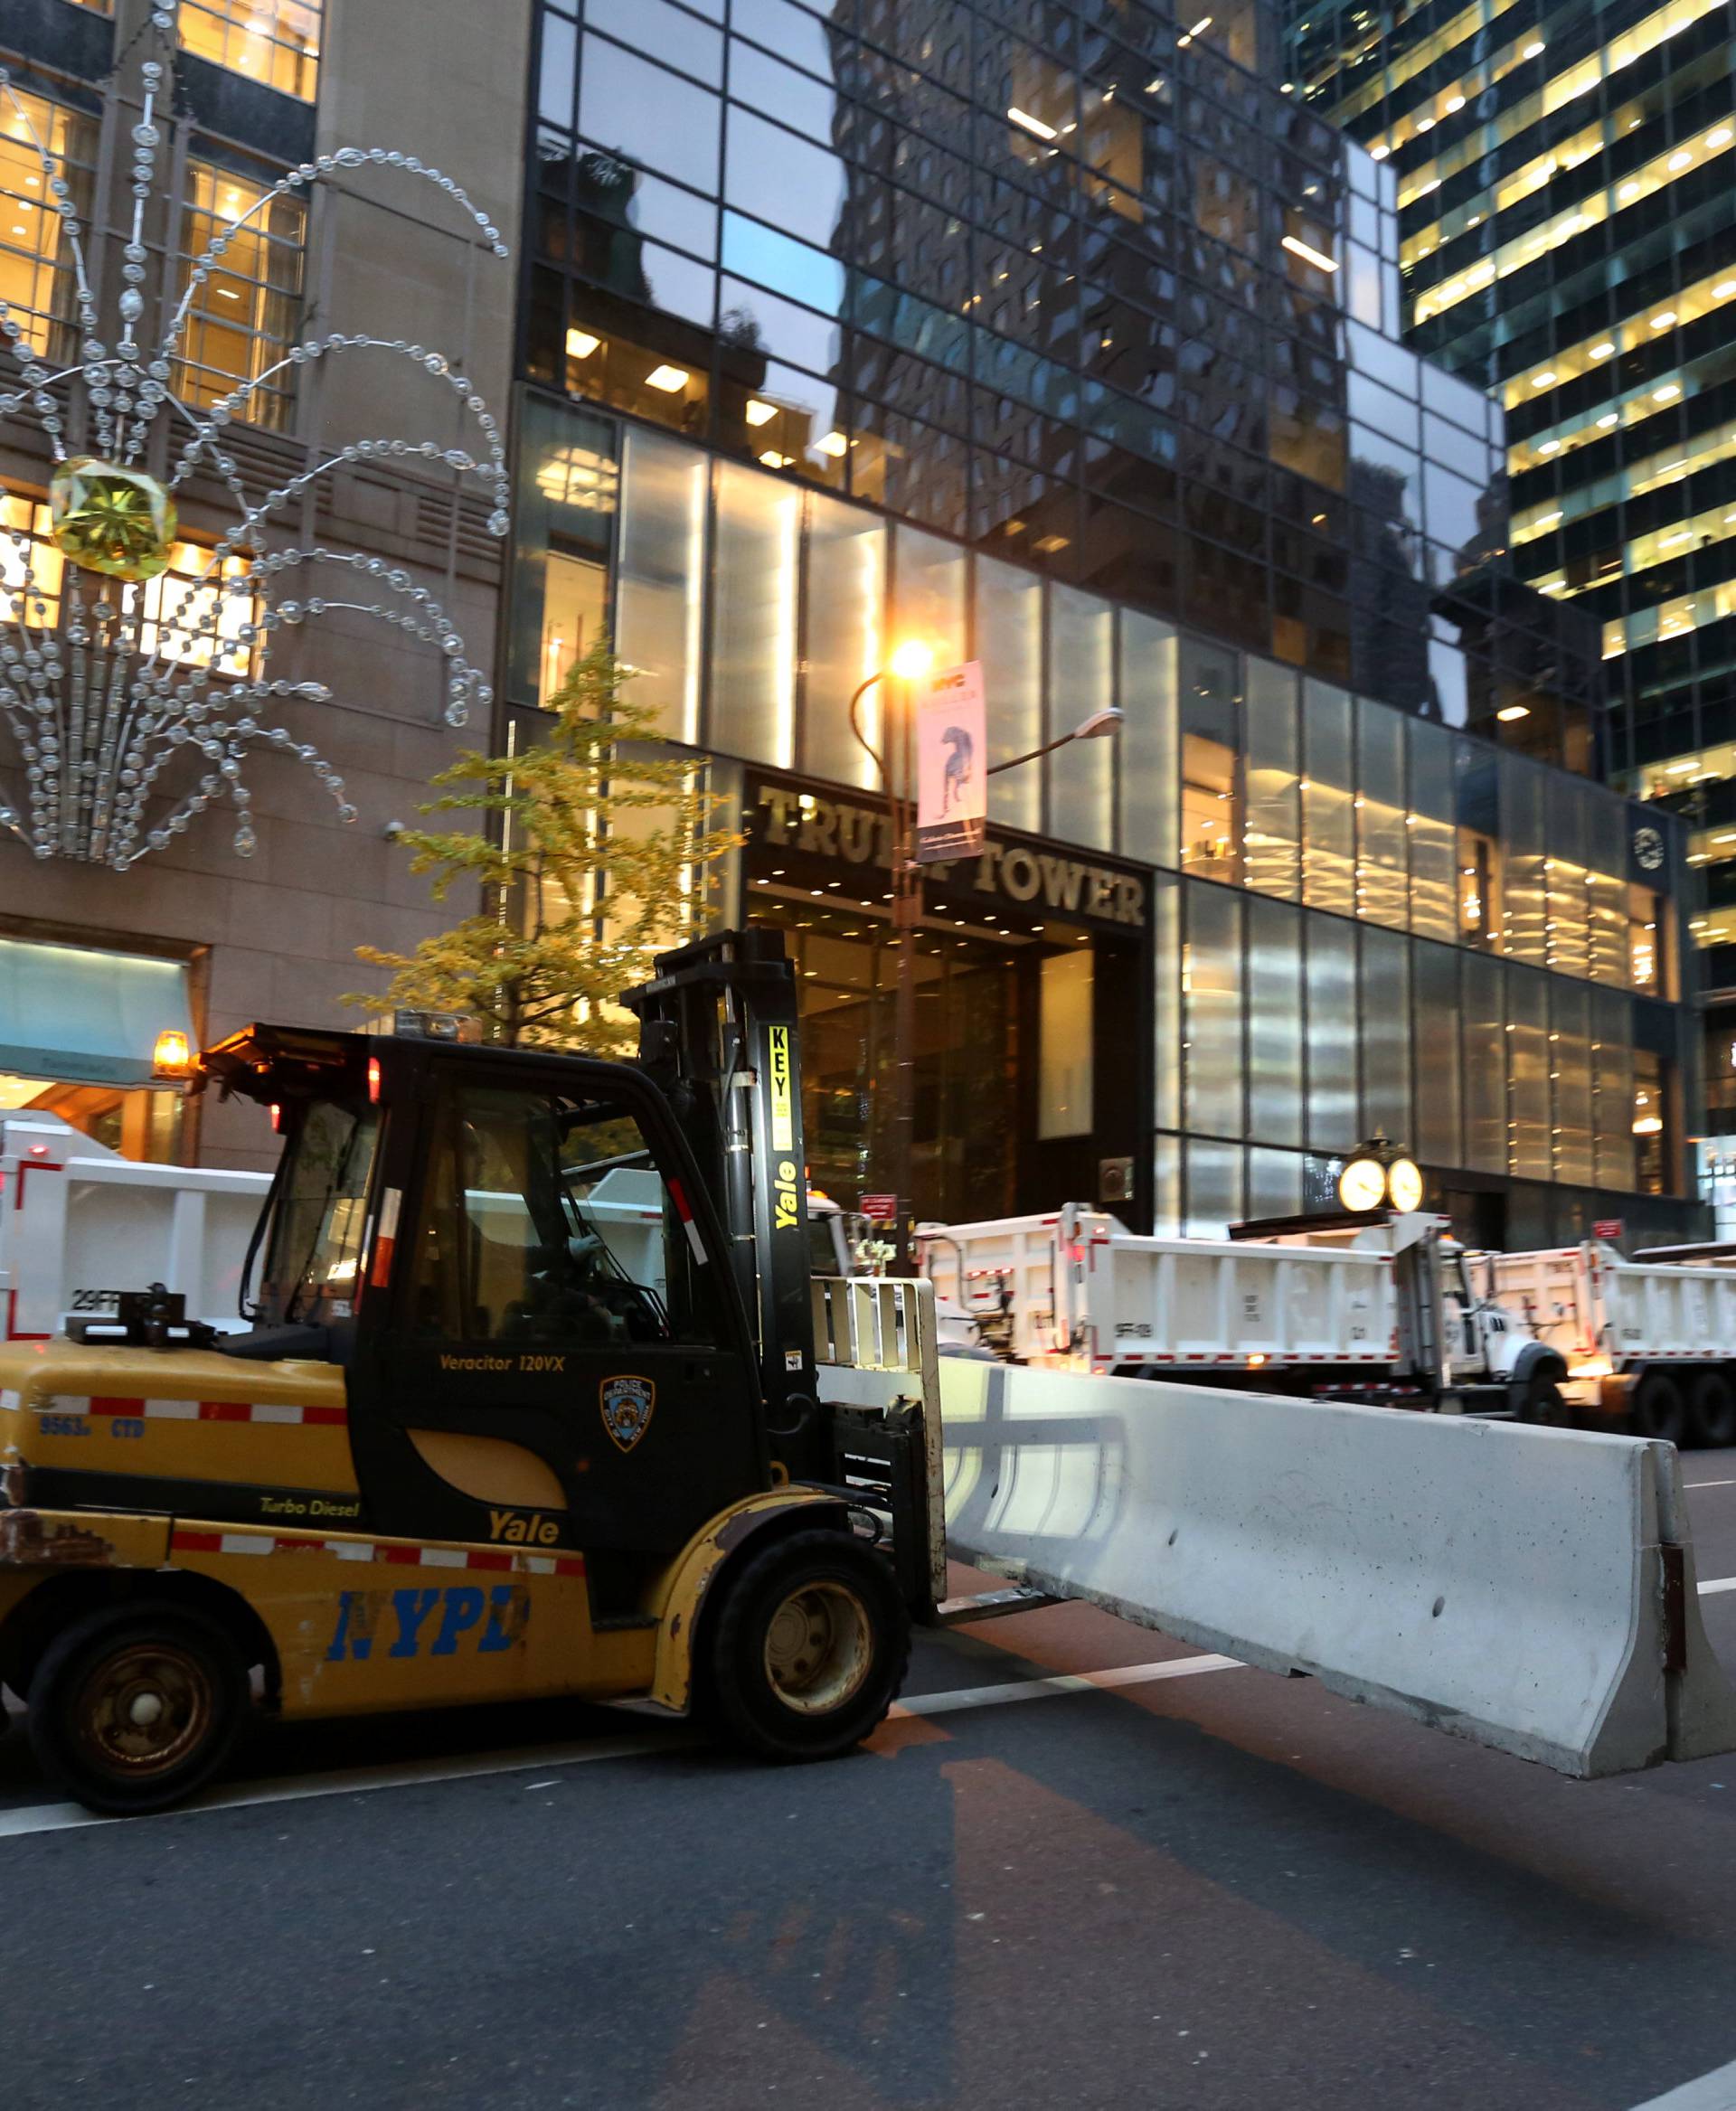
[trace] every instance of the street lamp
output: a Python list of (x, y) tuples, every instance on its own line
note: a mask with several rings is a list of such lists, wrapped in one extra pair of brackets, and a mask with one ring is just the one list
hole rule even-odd
[[(916, 933), (920, 924), (922, 891), (920, 870), (913, 855), (915, 803), (912, 794), (910, 685), (931, 672), (936, 654), (925, 641), (909, 638), (896, 646), (885, 667), (868, 675), (853, 693), (847, 711), (853, 734), (876, 767), (892, 822), (892, 919), (896, 940), (892, 1080), (893, 1142), (892, 1171), (894, 1200), (893, 1268), (901, 1275), (910, 1273), (912, 1263), (910, 1231), (914, 1156)], [(896, 713), (897, 771), (888, 767), (892, 740), (877, 750), (860, 725), (860, 704), (870, 689), (890, 678), (899, 685), (903, 709)], [(985, 770), (988, 777), (1043, 757), (1075, 740), (1108, 737), (1118, 730), (1125, 714), (1112, 705), (1091, 714), (1072, 730)]]

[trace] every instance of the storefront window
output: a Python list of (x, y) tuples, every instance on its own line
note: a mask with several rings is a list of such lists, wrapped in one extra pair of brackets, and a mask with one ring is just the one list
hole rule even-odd
[(1247, 695), (1246, 818), (1242, 836), (1242, 869), (1246, 885), (1263, 893), (1295, 901), (1300, 890), (1299, 721), (1297, 676), (1292, 671), (1259, 658), (1249, 661)]
[(1246, 905), (1249, 1107), (1249, 1134), (1270, 1144), (1298, 1145), (1303, 1141), (1304, 1009), (1299, 911), (1285, 903), (1252, 898)]
[(1231, 1225), (1243, 1219), (1243, 1151), (1241, 1145), (1189, 1139), (1185, 1145), (1186, 1182), (1186, 1220), (1183, 1230), (1187, 1237), (1222, 1239)]
[(718, 466), (714, 598), (712, 617), (712, 709), (709, 744), (725, 753), (788, 767), (794, 749), (801, 491), (778, 479), (723, 463)]
[(1410, 1055), (1413, 1037), (1410, 998), (1409, 944), (1400, 934), (1371, 928), (1362, 933), (1360, 1019), (1363, 1068), (1363, 1127), (1366, 1132), (1381, 1131), (1396, 1141), (1411, 1142)]
[(1455, 1167), (1464, 1164), (1461, 1133), (1459, 957), (1450, 947), (1420, 942), (1412, 950), (1414, 1006), (1410, 1029), (1416, 1066), (1415, 1121), (1410, 1139), (1419, 1160), (1429, 1166)]
[(1243, 1070), (1241, 983), (1242, 956), (1241, 901), (1235, 892), (1192, 884), (1186, 889), (1186, 937), (1183, 969), (1185, 1028), (1185, 1128), (1194, 1131), (1238, 1138), (1244, 1134), (1242, 1089)]
[(1462, 1094), (1466, 1166), (1487, 1173), (1505, 1173), (1508, 1169), (1507, 1080), (1510, 1059), (1505, 1007), (1505, 972), (1500, 963), (1481, 954), (1469, 954), (1461, 960)]
[(1088, 1136), (1094, 1126), (1093, 1086), (1095, 1040), (1093, 1027), (1094, 955), (1088, 946), (1042, 959), (1039, 978), (1039, 1062), (1037, 1135), (1040, 1140)]
[(1628, 955), (1630, 985), (1636, 990), (1650, 995), (1664, 995), (1664, 921), (1657, 895), (1632, 883), (1628, 887)]
[(1540, 975), (1510, 970), (1508, 977), (1508, 1017), (1506, 1035), (1510, 1079), (1508, 1170), (1517, 1176), (1547, 1181), (1552, 1173), (1552, 1118), (1548, 1004), (1549, 984)]
[(1668, 1178), (1670, 1127), (1663, 1065), (1657, 1055), (1637, 1049), (1634, 1052), (1631, 1128), (1635, 1145), (1636, 1184), (1641, 1192), (1660, 1196), (1672, 1191)]
[[(513, 577), (511, 693), (515, 700), (546, 708), (574, 663), (593, 643), (607, 621), (607, 564), (618, 491), (613, 429), (607, 423), (529, 397), (522, 413), (515, 513), (516, 546)], [(645, 701), (647, 680), (636, 675), (635, 697)], [(635, 665), (634, 655), (618, 642), (618, 650)]]
[(1353, 1149), (1361, 1139), (1358, 1105), (1356, 931), (1353, 926), (1326, 916), (1305, 919), (1306, 968), (1308, 1013), (1307, 1056), (1308, 1145), (1316, 1152), (1334, 1153)]
[(1560, 1182), (1590, 1185), (1596, 1178), (1590, 1023), (1591, 992), (1582, 985), (1555, 984), (1551, 988), (1550, 1068), (1554, 1103), (1554, 1177)]
[(1637, 1185), (1635, 1167), (1637, 1138), (1633, 1131), (1635, 1090), (1631, 1043), (1631, 1004), (1626, 997), (1600, 990), (1592, 991), (1591, 1041), (1596, 1179), (1599, 1186), (1616, 1191), (1633, 1191)]

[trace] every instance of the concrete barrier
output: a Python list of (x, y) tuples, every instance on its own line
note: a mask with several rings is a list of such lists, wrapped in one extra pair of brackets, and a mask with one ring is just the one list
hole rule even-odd
[(1736, 1748), (1736, 1692), (1712, 1655), (1700, 1622), (1693, 1554), (1675, 1448), (1656, 1442), (948, 1360), (940, 1366), (948, 1547), (959, 1558), (1269, 1670), (1308, 1673), (1335, 1691), (1580, 1777), (1606, 1775)]

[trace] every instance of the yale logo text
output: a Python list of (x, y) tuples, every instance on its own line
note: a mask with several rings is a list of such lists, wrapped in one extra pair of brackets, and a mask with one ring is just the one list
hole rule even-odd
[(489, 1514), (490, 1539), (510, 1544), (552, 1545), (558, 1541), (559, 1523), (534, 1512), (528, 1516), (514, 1512), (490, 1508)]

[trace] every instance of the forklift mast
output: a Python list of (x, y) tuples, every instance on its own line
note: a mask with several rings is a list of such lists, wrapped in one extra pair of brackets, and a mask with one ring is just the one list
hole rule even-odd
[(756, 928), (720, 933), (657, 957), (654, 978), (621, 996), (640, 1022), (639, 1065), (665, 1092), (693, 1151), (729, 1239), (733, 1268), (755, 1337), (769, 1428), (776, 1450), (793, 1477), (829, 1478), (835, 1467), (828, 1418), (817, 1400), (811, 1296), (796, 983), (780, 930)]

